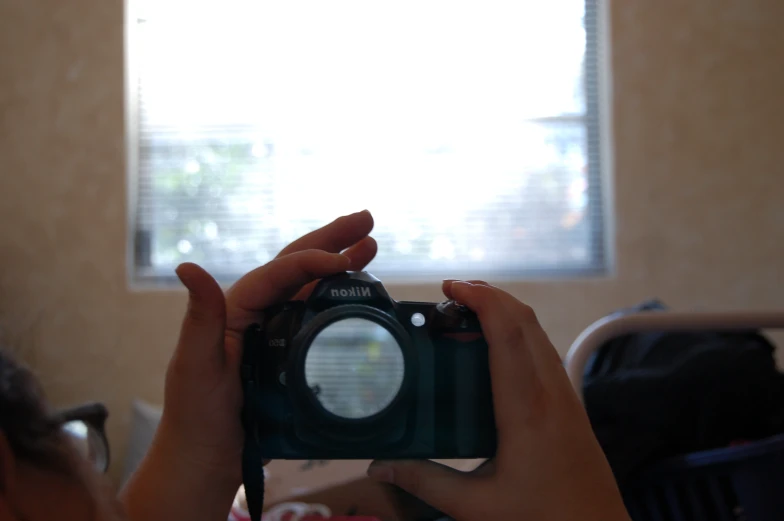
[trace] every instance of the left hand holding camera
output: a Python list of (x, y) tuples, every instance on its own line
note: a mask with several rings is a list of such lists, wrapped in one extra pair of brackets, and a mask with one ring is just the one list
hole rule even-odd
[(241, 482), (241, 456), (244, 437), (240, 420), (242, 397), (239, 375), (243, 332), (266, 307), (283, 300), (305, 298), (317, 279), (346, 270), (361, 270), (375, 257), (377, 246), (369, 234), (373, 226), (372, 216), (366, 211), (342, 217), (290, 244), (271, 262), (245, 275), (224, 294), (217, 282), (205, 270), (194, 264), (182, 264), (176, 272), (189, 292), (188, 310), (182, 325), (179, 341), (169, 365), (166, 376), (163, 416), (150, 451), (121, 494), (130, 518), (150, 521), (176, 519), (204, 520), (225, 518)]
[(459, 521), (554, 519), (562, 521), (629, 521), (611, 470), (593, 433), (585, 410), (572, 388), (559, 356), (538, 321), (532, 309), (505, 292), (484, 283), (445, 282), (444, 293), (477, 313), (489, 348), (489, 359), (498, 438), (497, 456), (471, 473), (463, 473), (430, 461), (403, 461), (374, 462), (368, 471), (372, 478), (396, 485)]

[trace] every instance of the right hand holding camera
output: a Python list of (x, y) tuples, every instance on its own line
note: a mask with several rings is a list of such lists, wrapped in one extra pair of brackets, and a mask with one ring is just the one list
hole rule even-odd
[(471, 283), (446, 281), (443, 288), (445, 295), (465, 305), (476, 313), (489, 346), (489, 358), (498, 440), (497, 456), (470, 473), (463, 473), (430, 461), (375, 461), (367, 471), (371, 478), (396, 485), (459, 521), (551, 519), (561, 521), (629, 521), (628, 517), (611, 470), (593, 433), (585, 410), (573, 390), (560, 358), (532, 309), (505, 292), (482, 282)]

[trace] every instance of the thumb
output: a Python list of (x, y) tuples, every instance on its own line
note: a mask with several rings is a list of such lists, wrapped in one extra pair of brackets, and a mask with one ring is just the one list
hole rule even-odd
[(223, 344), (226, 320), (226, 306), (223, 291), (213, 277), (198, 265), (190, 263), (180, 264), (176, 271), (177, 276), (189, 292), (188, 306), (182, 326), (175, 356), (182, 365), (204, 367), (203, 363), (212, 363), (222, 360), (224, 355)]
[(452, 517), (466, 516), (471, 507), (478, 503), (480, 491), (476, 488), (477, 479), (469, 474), (461, 472), (450, 467), (428, 460), (407, 461), (398, 460), (394, 461), (373, 461), (368, 469), (368, 476), (374, 480), (392, 484), (402, 489), (442, 512)]

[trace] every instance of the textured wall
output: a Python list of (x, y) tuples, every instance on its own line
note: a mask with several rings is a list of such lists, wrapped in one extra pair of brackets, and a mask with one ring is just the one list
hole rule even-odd
[[(784, 34), (780, 27), (784, 6), (780, 0), (626, 0), (612, 3), (612, 66), (614, 73), (615, 191), (617, 274), (605, 279), (522, 283), (509, 286), (517, 295), (533, 304), (562, 352), (581, 329), (604, 313), (652, 295), (680, 308), (784, 307), (784, 289), (778, 285), (784, 262), (784, 216), (783, 193), (784, 135)], [(0, 331), (37, 367), (52, 398), (60, 404), (100, 397), (113, 411), (110, 434), (118, 454), (123, 454), (130, 399), (136, 396), (160, 402), (164, 369), (176, 336), (186, 297), (180, 292), (130, 292), (125, 279), (126, 214), (123, 103), (123, 5), (121, 0), (2, 0), (0, 10)], [(396, 298), (441, 298), (436, 287), (392, 288)]]

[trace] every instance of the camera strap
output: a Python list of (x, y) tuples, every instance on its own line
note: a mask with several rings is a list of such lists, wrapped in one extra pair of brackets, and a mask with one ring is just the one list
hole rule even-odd
[(242, 460), (242, 465), (243, 483), (248, 507), (248, 511), (251, 521), (261, 521), (264, 499), (264, 474), (263, 463), (258, 446), (252, 436), (246, 435)]
[(260, 521), (263, 509), (264, 495), (264, 464), (260, 445), (256, 435), (256, 411), (258, 410), (257, 397), (252, 379), (245, 382), (245, 391), (242, 415), (245, 436), (242, 457), (242, 469), (243, 483), (251, 521)]
[[(244, 349), (240, 376), (243, 388), (243, 403), (241, 417), (244, 434), (244, 441), (242, 459), (242, 478), (251, 521), (261, 521), (264, 499), (264, 467), (260, 442), (257, 437), (259, 399), (254, 376), (258, 360), (256, 349)], [(246, 334), (252, 334), (254, 330), (250, 328)]]

